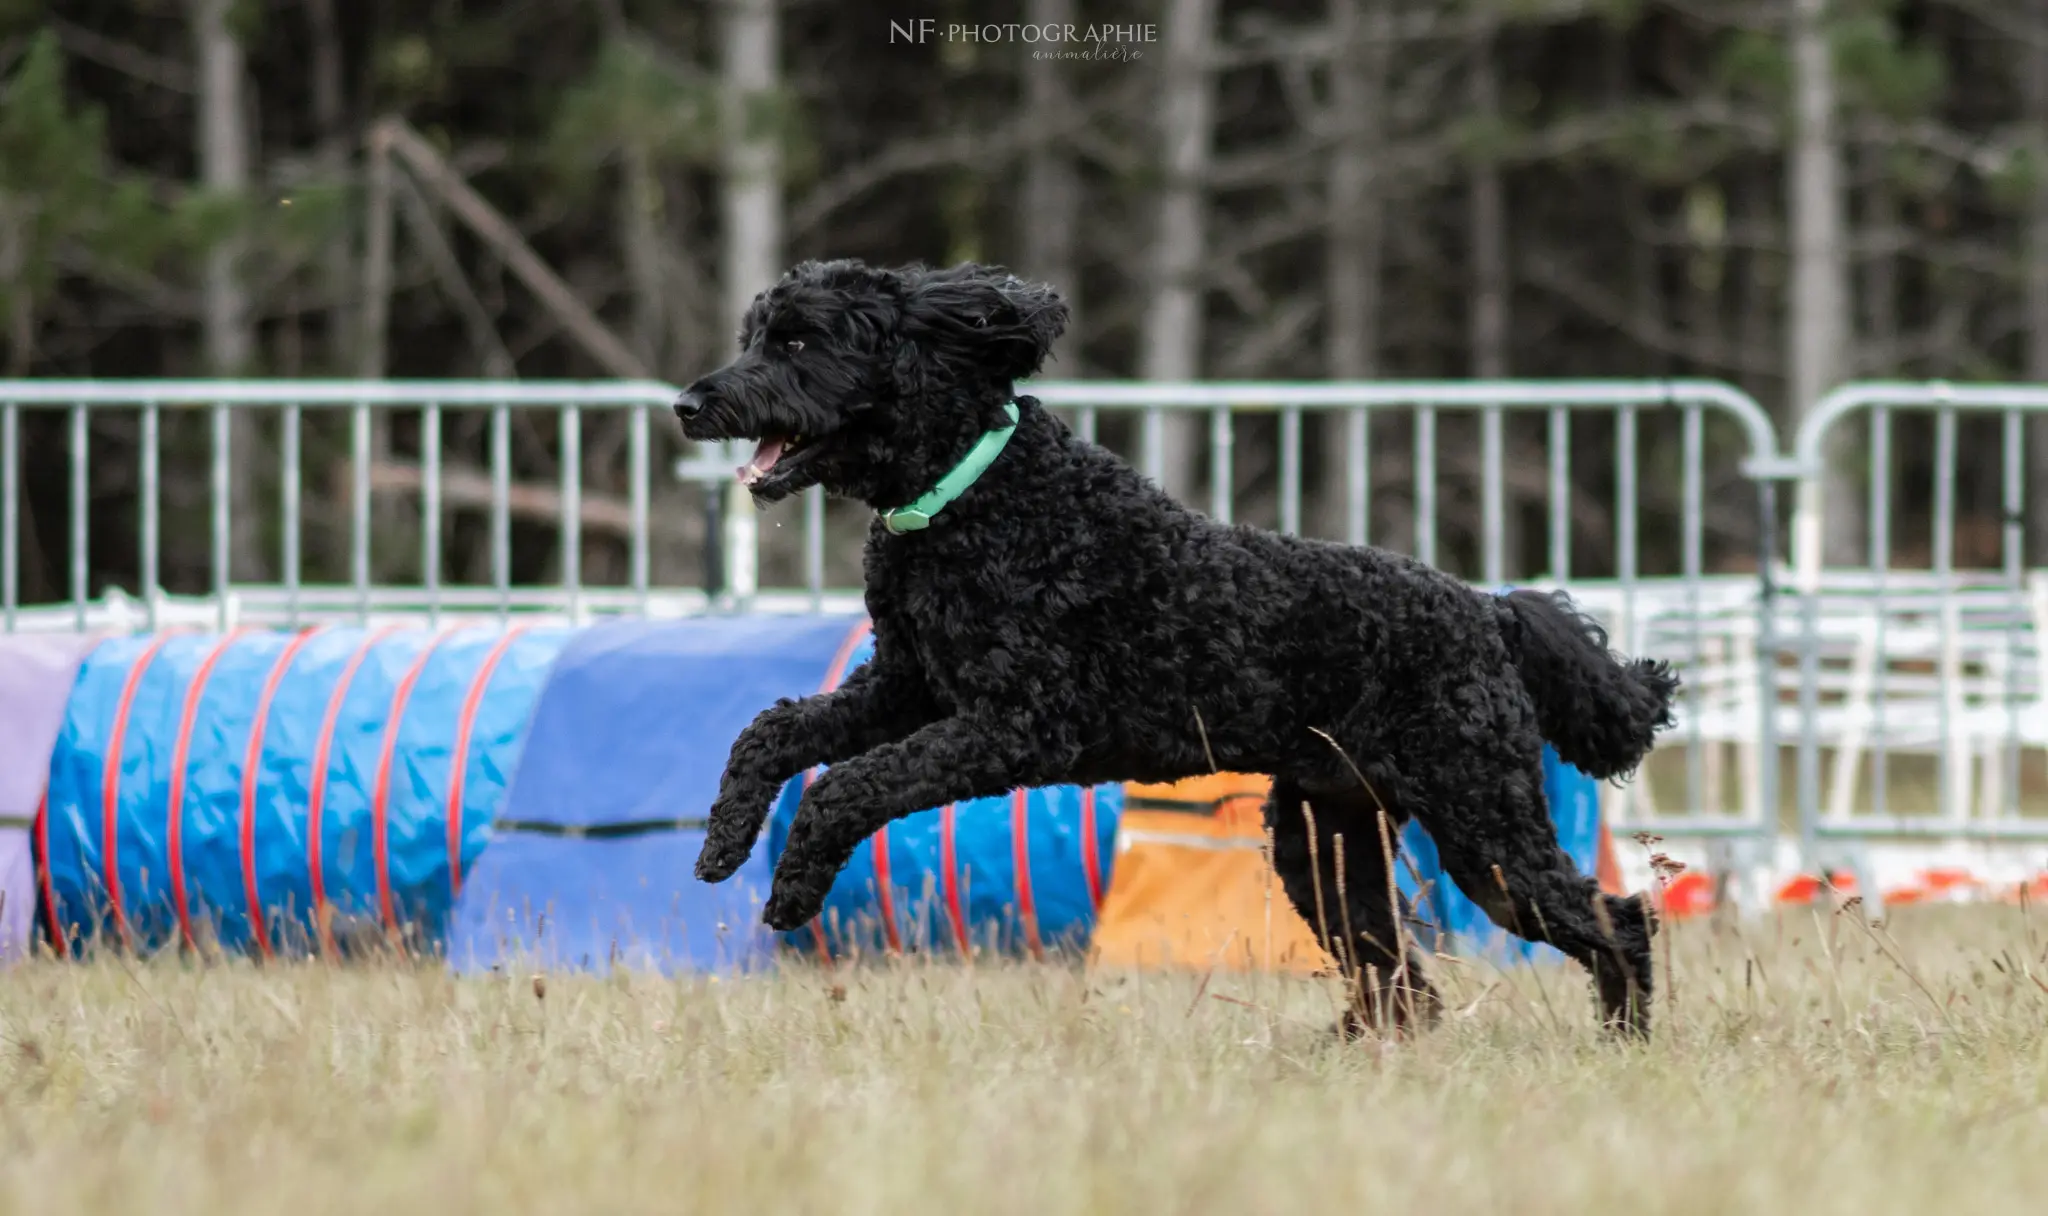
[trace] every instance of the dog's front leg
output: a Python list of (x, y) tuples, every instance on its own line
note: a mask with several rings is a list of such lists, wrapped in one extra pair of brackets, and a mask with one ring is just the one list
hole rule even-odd
[(836, 876), (862, 841), (891, 821), (924, 809), (1056, 781), (1071, 757), (1053, 729), (1035, 730), (1023, 723), (991, 723), (959, 716), (934, 721), (909, 735), (828, 769), (805, 792), (777, 868), (763, 920), (782, 931), (803, 925), (819, 912)]
[(798, 700), (784, 699), (762, 713), (735, 739), (695, 869), (703, 881), (719, 882), (730, 876), (748, 857), (778, 793), (790, 778), (814, 766), (835, 763), (912, 732), (934, 716), (924, 682), (914, 669), (875, 661), (856, 670), (838, 690)]

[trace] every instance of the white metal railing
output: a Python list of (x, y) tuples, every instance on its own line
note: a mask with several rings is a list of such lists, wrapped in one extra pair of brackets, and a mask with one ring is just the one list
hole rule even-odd
[[(2023, 757), (2030, 750), (2048, 755), (2048, 703), (2043, 702), (2042, 631), (2048, 624), (2048, 573), (2026, 569), (2027, 430), (2048, 422), (2048, 385), (1893, 383), (1843, 385), (1813, 405), (1793, 439), (1793, 460), (1801, 476), (1793, 526), (1799, 645), (1797, 785), (1802, 843), (1809, 857), (1826, 851), (1828, 839), (1910, 834), (1956, 838), (2048, 840), (2048, 813), (2025, 798)], [(1993, 567), (1970, 569), (1957, 560), (1967, 450), (1960, 431), (1967, 419), (1996, 434), (1998, 476), (1975, 497), (1995, 499), (1998, 559)], [(1864, 485), (1864, 554), (1854, 559), (1825, 554), (1827, 464), (1844, 459)], [(1908, 465), (1925, 467), (1930, 529), (1926, 568), (1894, 567), (1899, 480)], [(1839, 712), (1848, 733), (1829, 730), (1828, 616), (1860, 604), (1861, 633)], [(1919, 798), (1899, 799), (1894, 763), (1934, 769)], [(1918, 446), (1896, 443), (1899, 427), (1916, 424), (1933, 432)]]
[[(1707, 837), (1776, 833), (1779, 741), (1796, 748), (1798, 821), (1809, 849), (1831, 838), (1923, 831), (1998, 839), (2048, 832), (2022, 796), (2021, 753), (2048, 754), (2040, 633), (2048, 624), (2048, 589), (2021, 561), (2025, 419), (2048, 418), (2048, 386), (1850, 385), (1810, 411), (1788, 454), (1753, 399), (1714, 381), (1166, 383), (1048, 382), (1025, 386), (1086, 436), (1108, 442), (1215, 516), (1389, 545), (1464, 571), (1478, 584), (1566, 584), (1614, 630), (1617, 646), (1671, 657), (1688, 685), (1669, 750), (1683, 757), (1682, 792), (1639, 782), (1618, 806), (1622, 825)], [(580, 620), (596, 615), (857, 608), (858, 508), (809, 493), (800, 507), (756, 517), (730, 479), (735, 454), (686, 445), (667, 413), (676, 390), (660, 382), (0, 381), (0, 615), (7, 630), (524, 613)], [(1869, 420), (1872, 562), (1848, 571), (1821, 564), (1821, 459), (1838, 435)], [(1968, 572), (1955, 562), (1961, 417), (1996, 418), (2002, 435), (2002, 565)], [(1895, 416), (1932, 417), (1932, 569), (1890, 567)], [(262, 442), (261, 572), (233, 567), (249, 501), (235, 501), (241, 435)], [(1777, 484), (1798, 482), (1789, 579), (1773, 550)], [(64, 484), (62, 520), (26, 518), (27, 476)], [(162, 589), (167, 547), (203, 553), (204, 584)], [(129, 471), (118, 520), (93, 493), (107, 462)], [(536, 528), (555, 553), (548, 569), (532, 569), (515, 528)], [(1902, 794), (1892, 761), (1936, 767), (1937, 779)], [(23, 563), (37, 540), (44, 593), (24, 603)], [(1644, 538), (1662, 527), (1668, 561), (1646, 567)], [(1199, 468), (1168, 469), (1193, 436)], [(1586, 520), (1597, 509), (1613, 522), (1595, 537)], [(1714, 573), (1733, 554), (1745, 572)]]

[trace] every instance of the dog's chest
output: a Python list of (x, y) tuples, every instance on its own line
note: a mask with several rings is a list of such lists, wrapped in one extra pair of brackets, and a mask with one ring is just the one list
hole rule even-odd
[(929, 533), (887, 539), (870, 549), (867, 572), (870, 612), (891, 618), (883, 631), (913, 651), (933, 693), (952, 709), (970, 705), (1002, 689), (1043, 680), (1046, 653), (1069, 628), (1077, 599), (1065, 588), (1068, 581), (1046, 553), (1004, 547), (983, 548), (935, 530)]

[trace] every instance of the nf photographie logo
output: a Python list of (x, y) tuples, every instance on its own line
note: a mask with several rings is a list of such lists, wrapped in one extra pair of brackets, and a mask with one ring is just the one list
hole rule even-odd
[(1061, 59), (1135, 60), (1142, 57), (1142, 45), (1157, 42), (1157, 24), (1097, 25), (1010, 23), (954, 23), (925, 18), (890, 20), (890, 44), (964, 43), (1029, 45), (1034, 58)]

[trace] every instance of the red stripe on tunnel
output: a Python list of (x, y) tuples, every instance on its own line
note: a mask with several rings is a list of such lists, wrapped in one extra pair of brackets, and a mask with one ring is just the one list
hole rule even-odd
[(68, 944), (59, 925), (49, 860), (48, 797), (46, 788), (38, 803), (34, 823), (34, 835), (38, 881), (40, 886), (46, 926), (53, 949), (58, 958), (68, 957)]
[(887, 949), (892, 954), (901, 954), (901, 943), (895, 913), (887, 825), (872, 837), (872, 857), (877, 889), (877, 896)]
[(1083, 787), (1080, 819), (1082, 863), (1093, 910), (1099, 913), (1103, 895), (1097, 828), (1097, 812), (1095, 786)]
[(970, 944), (959, 881), (959, 871), (956, 846), (957, 810), (954, 804), (948, 803), (940, 811), (940, 860), (944, 903), (956, 946), (963, 959), (971, 957)]
[(133, 945), (123, 907), (118, 871), (118, 823), (119, 777), (127, 725), (139, 685), (148, 668), (172, 635), (164, 633), (152, 640), (135, 660), (124, 681), (111, 728), (102, 774), (102, 854), (103, 876), (113, 925), (125, 948)]
[[(871, 630), (871, 621), (864, 615), (850, 630), (832, 659), (819, 691), (821, 695), (836, 690), (842, 682), (853, 655)], [(810, 927), (817, 952), (821, 960), (828, 965), (834, 960), (820, 917), (813, 918)], [(803, 774), (803, 787), (807, 790), (815, 778), (817, 771), (814, 767)], [(886, 868), (886, 841), (881, 846)], [(893, 918), (891, 916), (889, 933), (894, 936)]]
[(400, 630), (401, 626), (393, 624), (384, 626), (366, 636), (349, 658), (330, 695), (315, 744), (308, 794), (307, 817), (307, 856), (314, 922), (324, 956), (332, 958), (336, 952), (324, 879), (323, 842), (323, 815), (333, 737), (343, 705), (354, 678), (371, 651), (378, 643)]
[(372, 841), (374, 869), (381, 920), (392, 942), (397, 943), (399, 929), (390, 878), (388, 835), (390, 780), (399, 733), (409, 701), (428, 661), (443, 642), (465, 626), (456, 626), (439, 632), (422, 648), (394, 691), (381, 744), (372, 800)]
[(1012, 857), (1020, 920), (1027, 946), (1034, 959), (1043, 960), (1043, 949), (1039, 935), (1029, 856), (1029, 809), (1028, 792), (1021, 788), (1013, 791), (1011, 811)]
[(272, 953), (266, 918), (259, 902), (259, 886), (255, 860), (255, 802), (268, 717), (277, 689), (295, 657), (319, 631), (317, 626), (300, 631), (284, 648), (268, 673), (260, 694), (243, 763), (240, 806), (241, 820), (239, 826), (240, 852), (247, 916), (261, 956), (267, 959)]
[(463, 799), (465, 791), (466, 768), (474, 724), (492, 676), (511, 646), (530, 627), (523, 623), (509, 628), (492, 647), (472, 679), (459, 714), (456, 733), (451, 752), (451, 766), (447, 807), (447, 843), (451, 903), (460, 896), (462, 881), (462, 842), (464, 827)]
[(172, 755), (165, 828), (165, 845), (169, 880), (181, 943), (188, 949), (197, 945), (191, 922), (183, 852), (183, 806), (192, 731), (196, 723), (198, 708), (214, 668), (230, 646), (248, 630), (239, 626), (223, 637), (207, 652), (187, 689), (183, 703)]

